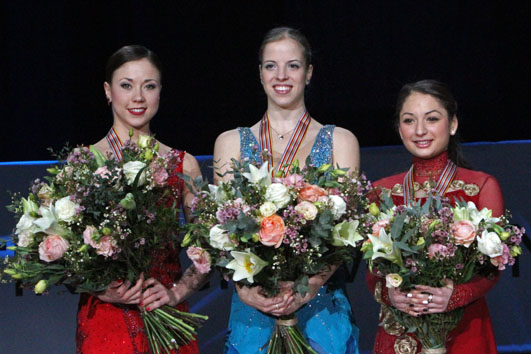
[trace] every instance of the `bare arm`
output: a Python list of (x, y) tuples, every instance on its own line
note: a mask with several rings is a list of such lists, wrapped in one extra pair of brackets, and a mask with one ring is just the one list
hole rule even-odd
[(338, 165), (342, 168), (349, 168), (349, 172), (356, 171), (358, 172), (360, 167), (360, 155), (359, 144), (356, 137), (348, 130), (338, 127), (334, 129), (333, 142), (333, 153), (334, 165)]
[[(200, 168), (197, 161), (193, 155), (187, 153), (184, 157), (183, 166), (183, 174), (195, 179), (201, 175)], [(190, 207), (194, 196), (193, 192), (191, 191), (185, 186), (183, 189), (182, 204), (185, 217), (186, 221), (190, 223), (191, 217), (191, 211)]]

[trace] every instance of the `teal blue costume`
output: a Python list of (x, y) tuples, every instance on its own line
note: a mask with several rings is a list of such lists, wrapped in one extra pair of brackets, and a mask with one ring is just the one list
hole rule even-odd
[[(296, 312), (299, 327), (314, 350), (320, 354), (358, 354), (358, 342), (359, 330), (354, 323), (349, 302), (344, 290), (344, 279), (341, 272), (336, 272), (332, 278), (321, 288), (315, 297)], [(267, 343), (271, 336), (275, 323), (275, 318), (244, 304), (235, 292), (232, 299), (228, 338), (225, 347), (225, 354), (261, 354), (267, 351)], [(320, 129), (310, 153), (311, 164), (318, 166), (333, 162), (333, 131), (336, 126), (328, 125)], [(249, 128), (239, 128), (240, 138), (240, 150), (241, 160), (247, 159), (252, 162), (262, 162), (260, 145)]]

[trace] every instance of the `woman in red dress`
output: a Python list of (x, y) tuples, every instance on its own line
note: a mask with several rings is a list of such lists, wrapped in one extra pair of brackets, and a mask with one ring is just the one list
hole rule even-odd
[[(397, 103), (397, 123), (398, 131), (405, 147), (413, 156), (413, 164), (409, 171), (378, 180), (374, 184), (382, 188), (382, 192), (389, 193), (396, 205), (406, 204), (412, 199), (424, 201), (427, 195), (436, 192), (453, 200), (460, 199), (474, 202), (479, 209), (485, 207), (493, 210), (494, 217), (502, 214), (504, 210), (503, 199), (499, 185), (495, 178), (485, 173), (464, 168), (464, 161), (461, 157), (455, 135), (458, 127), (457, 104), (446, 85), (432, 80), (425, 80), (403, 86), (400, 92)], [(385, 288), (385, 280), (367, 271), (367, 285), (377, 301), (382, 305), (380, 323), (375, 340), (374, 353), (414, 353), (422, 351), (421, 344), (413, 334), (408, 334), (394, 319), (388, 308), (390, 306), (414, 316), (450, 311), (459, 307), (465, 307), (464, 317), (450, 334), (446, 345), (447, 353), (487, 354), (497, 352), (492, 326), (484, 295), (494, 286), (500, 276), (497, 272), (488, 277), (477, 276), (466, 283), (458, 285), (448, 281), (444, 287), (436, 288), (420, 285), (408, 293), (401, 292), (398, 288)], [(411, 191), (409, 196), (406, 191)]]
[[(135, 283), (116, 281), (110, 284), (104, 292), (96, 294), (82, 294), (79, 305), (76, 343), (77, 353), (89, 354), (93, 353), (142, 354), (151, 353), (138, 306), (144, 307), (149, 311), (164, 305), (174, 306), (181, 311), (188, 311), (188, 305), (184, 301), (206, 279), (191, 266), (182, 274), (178, 253), (178, 245), (170, 245), (166, 250), (155, 255), (150, 274), (145, 279), (142, 275)], [(111, 56), (107, 64), (104, 87), (108, 102), (112, 106), (113, 118), (113, 125), (106, 137), (98, 142), (95, 147), (104, 154), (120, 159), (122, 143), (129, 139), (129, 130), (133, 131), (132, 138), (135, 142), (139, 135), (151, 135), (149, 123), (158, 110), (161, 90), (161, 65), (157, 55), (143, 46), (134, 45), (121, 48)], [(189, 219), (189, 206), (193, 197), (187, 188), (183, 188), (183, 181), (177, 177), (177, 173), (183, 173), (195, 178), (201, 174), (197, 161), (192, 155), (176, 150), (181, 162), (175, 170), (175, 175), (168, 180), (180, 189), (181, 200), (186, 218)], [(194, 341), (178, 350), (179, 354), (198, 353), (197, 343)], [(173, 149), (160, 143), (159, 153), (165, 154)]]

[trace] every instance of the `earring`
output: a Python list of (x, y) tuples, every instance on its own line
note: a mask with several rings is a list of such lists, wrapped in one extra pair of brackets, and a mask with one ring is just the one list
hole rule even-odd
[(107, 98), (107, 104), (110, 105), (112, 101), (111, 100), (108, 96)]
[(306, 83), (306, 85), (309, 85), (310, 84), (310, 80), (307, 80)]

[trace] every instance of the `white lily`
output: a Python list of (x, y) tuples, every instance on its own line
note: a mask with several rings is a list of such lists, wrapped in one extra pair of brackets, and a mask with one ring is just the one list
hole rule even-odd
[(344, 221), (334, 226), (332, 233), (333, 239), (332, 244), (335, 246), (349, 246), (356, 247), (356, 242), (364, 239), (357, 230), (359, 224), (359, 220), (355, 220), (350, 222)]
[(214, 198), (217, 203), (223, 203), (228, 200), (228, 196), (227, 194), (221, 186), (220, 184), (220, 186), (209, 184), (208, 186), (210, 193), (210, 195)]
[[(402, 263), (401, 256), (398, 250), (394, 247), (393, 242), (386, 232), (384, 228), (381, 228), (378, 237), (369, 234), (368, 236), (373, 246), (373, 251), (372, 260), (379, 258), (383, 258), (388, 260), (399, 265), (403, 264)], [(379, 252), (381, 250), (384, 252)]]
[(235, 258), (227, 264), (226, 268), (234, 270), (233, 281), (239, 281), (243, 279), (247, 279), (250, 283), (254, 283), (254, 275), (258, 274), (268, 263), (264, 261), (256, 255), (252, 254), (249, 249), (246, 249), (246, 252), (231, 251), (231, 255)]
[(267, 186), (271, 184), (271, 175), (269, 169), (268, 162), (265, 162), (259, 169), (255, 166), (251, 164), (249, 166), (250, 173), (243, 173), (242, 175), (246, 178), (253, 184), (261, 184)]
[(37, 228), (37, 232), (44, 232), (50, 234), (65, 235), (65, 231), (58, 223), (58, 219), (53, 204), (48, 207), (43, 207), (42, 205), (39, 209), (39, 213), (41, 217), (33, 221), (33, 223)]
[(466, 206), (462, 207), (454, 207), (454, 220), (458, 221), (463, 220), (467, 220), (472, 222), (477, 227), (483, 219), (487, 223), (497, 223), (500, 219), (492, 216), (492, 210), (485, 208), (479, 211), (476, 206), (473, 202), (469, 201)]

